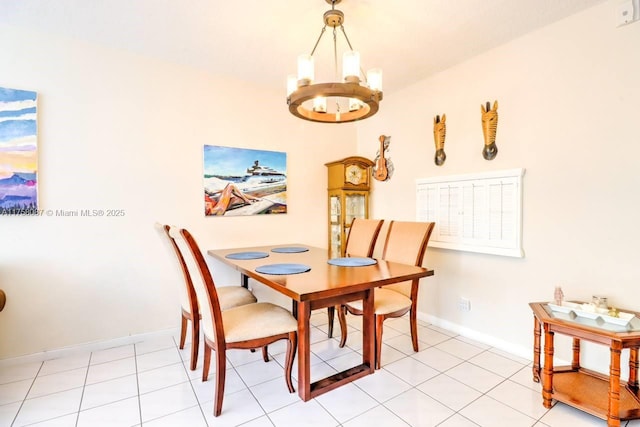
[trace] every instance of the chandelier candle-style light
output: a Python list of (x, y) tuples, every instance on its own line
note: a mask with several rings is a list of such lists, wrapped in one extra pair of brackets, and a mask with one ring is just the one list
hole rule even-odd
[[(382, 71), (378, 69), (369, 70), (365, 77), (360, 67), (360, 54), (353, 49), (343, 26), (344, 18), (343, 12), (335, 9), (335, 5), (343, 0), (324, 0), (333, 7), (324, 13), (324, 25), (310, 55), (305, 54), (298, 56), (298, 74), (288, 76), (287, 83), (287, 102), (290, 112), (297, 117), (315, 122), (330, 123), (344, 123), (364, 119), (373, 115), (378, 111), (379, 103), (382, 99)], [(320, 83), (314, 83), (314, 60), (313, 56), (320, 41), (328, 26), (333, 28), (333, 44), (335, 67), (337, 75), (337, 27), (341, 30), (349, 49), (343, 54), (342, 71), (342, 82)], [(359, 78), (362, 74), (364, 81)]]

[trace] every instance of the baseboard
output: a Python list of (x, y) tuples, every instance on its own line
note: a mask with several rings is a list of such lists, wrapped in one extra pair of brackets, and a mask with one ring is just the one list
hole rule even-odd
[(528, 347), (523, 347), (490, 335), (482, 333), (477, 331), (428, 314), (418, 311), (417, 316), (418, 319), (428, 323), (456, 333), (460, 335), (514, 355), (524, 359), (532, 361), (533, 359), (532, 349)]
[(0, 368), (27, 363), (42, 362), (48, 360), (71, 356), (82, 353), (97, 351), (140, 342), (158, 337), (167, 336), (174, 336), (178, 333), (176, 328), (173, 328), (165, 330), (128, 336), (109, 340), (92, 342), (58, 349), (0, 360)]
[[(165, 330), (140, 334), (108, 340), (88, 343), (79, 345), (0, 360), (0, 367), (26, 363), (37, 362), (75, 355), (84, 352), (89, 352), (102, 350), (124, 345), (132, 344), (153, 338), (169, 335), (175, 336), (178, 329), (172, 328)], [(428, 323), (456, 333), (460, 335), (528, 360), (532, 360), (532, 349), (516, 345), (510, 342), (459, 325), (426, 313), (418, 312), (417, 315), (418, 319)]]

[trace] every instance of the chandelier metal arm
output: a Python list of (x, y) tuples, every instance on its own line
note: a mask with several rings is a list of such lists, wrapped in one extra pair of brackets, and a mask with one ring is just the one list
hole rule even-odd
[(313, 56), (318, 45), (326, 29), (327, 25), (324, 25), (316, 42), (311, 52), (310, 56)]
[(334, 26), (333, 32), (334, 62), (334, 71), (336, 79), (338, 78), (338, 64), (337, 57), (338, 59), (337, 52), (337, 33), (335, 28)]
[(343, 25), (340, 25), (340, 28), (350, 49), (351, 50), (353, 51), (354, 50), (347, 35)]

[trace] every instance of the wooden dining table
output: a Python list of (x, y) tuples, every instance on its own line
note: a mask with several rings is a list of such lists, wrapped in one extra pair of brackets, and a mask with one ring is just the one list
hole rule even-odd
[[(298, 323), (298, 394), (304, 402), (362, 377), (374, 373), (375, 339), (374, 289), (385, 285), (432, 276), (435, 272), (431, 269), (377, 259), (373, 265), (363, 266), (337, 266), (329, 263), (328, 250), (301, 244), (287, 244), (265, 246), (209, 250), (207, 254), (240, 272), (244, 285), (251, 278), (292, 299), (294, 307), (293, 311)], [(362, 363), (358, 365), (315, 382), (311, 381), (310, 317), (313, 310), (344, 304), (356, 300), (363, 300)], [(259, 267), (273, 264), (300, 264), (310, 267), (310, 271), (294, 274), (264, 274), (256, 271)], [(268, 256), (256, 259), (231, 259), (228, 255), (248, 252), (267, 254)], [(301, 252), (285, 253), (272, 252), (276, 248), (306, 250)]]

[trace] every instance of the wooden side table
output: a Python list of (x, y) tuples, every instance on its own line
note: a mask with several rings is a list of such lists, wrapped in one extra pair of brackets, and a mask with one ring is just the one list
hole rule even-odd
[[(640, 336), (640, 314), (627, 310), (622, 310), (636, 315), (627, 325), (617, 325), (603, 322), (601, 318), (593, 319), (578, 317), (571, 313), (554, 312), (545, 302), (529, 303), (534, 315), (534, 344), (533, 379), (537, 382), (542, 381), (543, 406), (551, 408), (553, 399), (575, 407), (593, 415), (606, 420), (609, 427), (619, 427), (621, 420), (640, 419), (640, 393), (638, 379)], [(610, 359), (609, 376), (580, 367), (580, 346), (581, 340), (602, 344), (610, 347)], [(573, 337), (573, 347), (572, 362), (570, 366), (553, 367), (555, 333)], [(623, 349), (629, 349), (629, 378), (627, 382), (620, 381), (620, 356)], [(541, 370), (540, 362), (542, 330), (544, 333), (544, 365)]]

